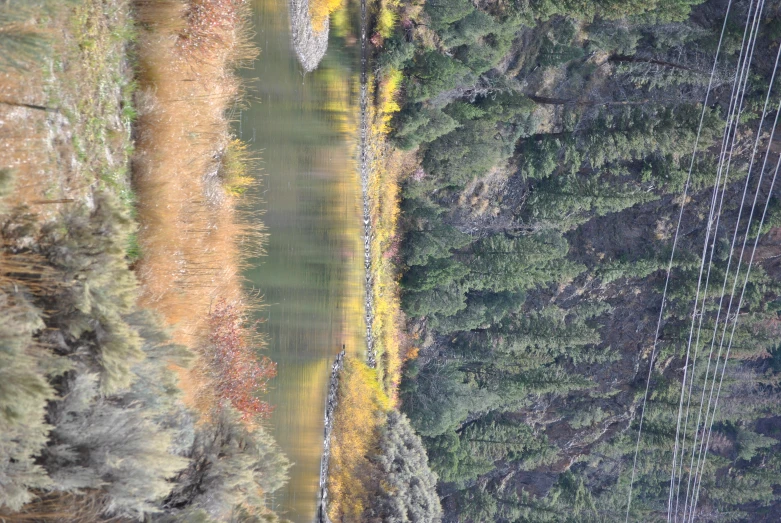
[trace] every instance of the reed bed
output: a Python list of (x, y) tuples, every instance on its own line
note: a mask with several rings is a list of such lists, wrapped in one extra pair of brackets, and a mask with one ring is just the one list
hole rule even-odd
[[(216, 350), (210, 325), (216, 307), (231, 307), (240, 318), (250, 306), (259, 306), (245, 298), (241, 273), (248, 257), (262, 254), (263, 226), (256, 216), (252, 219), (239, 208), (245, 187), (254, 180), (246, 172), (251, 161), (243, 144), (231, 136), (229, 114), (241, 98), (241, 85), (234, 72), (237, 66), (248, 63), (258, 52), (251, 46), (247, 23), (248, 7), (243, 0), (140, 0), (135, 3), (140, 24), (148, 29), (139, 34), (136, 150), (133, 159), (133, 185), (137, 195), (138, 243), (140, 257), (135, 268), (142, 285), (141, 304), (160, 311), (172, 328), (173, 340), (194, 349), (198, 356), (191, 370), (179, 369), (181, 384), (187, 395), (187, 402), (206, 413), (228, 397), (218, 392), (225, 389), (212, 367)], [(244, 325), (238, 335), (245, 341), (235, 346), (249, 352), (258, 351), (265, 342)], [(273, 365), (263, 359), (264, 379), (273, 375)], [(252, 406), (257, 414), (269, 413), (271, 408)], [(258, 379), (258, 390), (263, 388), (265, 381)]]

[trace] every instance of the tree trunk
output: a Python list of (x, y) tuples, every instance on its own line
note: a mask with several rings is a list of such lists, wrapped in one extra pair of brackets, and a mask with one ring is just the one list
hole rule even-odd
[(38, 110), (46, 112), (58, 112), (58, 109), (54, 108), (51, 108), (44, 106), (19, 102), (15, 102), (4, 100), (0, 100), (0, 104), (2, 104), (17, 107), (22, 107), (35, 110)]

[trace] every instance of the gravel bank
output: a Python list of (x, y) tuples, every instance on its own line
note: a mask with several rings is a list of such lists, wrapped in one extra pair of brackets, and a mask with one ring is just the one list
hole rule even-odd
[(292, 46), (303, 69), (307, 72), (315, 71), (327, 50), (330, 22), (327, 17), (321, 30), (317, 32), (313, 29), (309, 12), (309, 0), (289, 0)]

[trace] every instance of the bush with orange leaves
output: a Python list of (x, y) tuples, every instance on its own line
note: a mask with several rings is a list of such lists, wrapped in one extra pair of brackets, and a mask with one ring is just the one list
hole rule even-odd
[(274, 409), (271, 405), (257, 397), (257, 394), (266, 392), (268, 381), (276, 376), (276, 364), (266, 356), (258, 357), (251, 346), (249, 332), (245, 327), (246, 319), (240, 307), (234, 303), (228, 303), (222, 298), (209, 313), (209, 341), (212, 357), (209, 367), (214, 383), (214, 391), (221, 402), (229, 402), (241, 415), (242, 421), (250, 423), (255, 419), (268, 417)]

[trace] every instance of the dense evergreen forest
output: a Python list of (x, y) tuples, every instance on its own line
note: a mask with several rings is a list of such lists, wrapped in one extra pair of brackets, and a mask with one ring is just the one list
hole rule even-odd
[[(731, 250), (732, 232), (748, 225), (752, 199), (740, 203), (746, 175), (768, 148), (781, 88), (772, 89), (766, 119), (761, 119), (781, 34), (780, 2), (764, 2), (756, 18), (758, 31), (741, 101), (731, 110), (747, 25), (758, 4), (720, 0), (604, 1), (532, 0), (503, 1), (431, 0), (401, 2), (399, 27), (377, 53), (377, 72), (403, 71), (402, 106), (393, 121), (392, 139), (397, 148), (414, 151), (420, 165), (405, 181), (402, 193), (403, 241), (399, 264), (408, 329), (420, 345), (419, 357), (407, 363), (401, 392), (403, 409), (425, 444), (447, 521), (551, 522), (624, 521), (641, 412), (643, 420), (630, 514), (632, 521), (666, 521), (672, 461), (682, 461), (681, 483), (687, 491), (691, 440), (706, 429), (696, 417), (707, 372), (704, 360), (726, 317), (737, 324), (709, 442), (696, 511), (699, 521), (777, 521), (781, 515), (781, 388), (781, 351), (778, 340), (781, 282), (778, 244), (781, 207), (773, 196), (761, 231), (755, 224), (736, 240), (759, 244), (750, 275)], [(703, 355), (692, 369), (694, 390), (680, 451), (675, 440), (692, 318), (702, 328), (690, 351)], [(729, 121), (737, 121), (729, 178), (718, 178), (720, 145)], [(710, 287), (693, 313), (704, 245), (708, 245)], [(742, 304), (727, 306), (733, 284), (748, 279)], [(760, 210), (768, 199), (770, 174), (758, 189)], [(710, 205), (724, 194), (713, 233)], [(774, 140), (766, 170), (772, 173), (779, 151)], [(653, 367), (647, 404), (642, 405), (652, 355)], [(668, 285), (666, 276), (675, 237), (677, 243)], [(667, 299), (655, 344), (662, 293)], [(759, 153), (751, 157), (759, 127)]]

